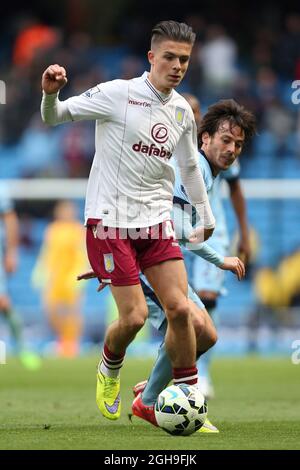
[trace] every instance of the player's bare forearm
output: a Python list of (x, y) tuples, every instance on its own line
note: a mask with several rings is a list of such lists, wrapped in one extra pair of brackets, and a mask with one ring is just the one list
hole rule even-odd
[(86, 272), (81, 274), (77, 276), (77, 279), (78, 281), (83, 280), (88, 280), (94, 278), (98, 277), (97, 276), (95, 272), (91, 270), (91, 271)]
[(68, 80), (67, 79), (66, 72), (65, 68), (57, 64), (49, 66), (44, 72), (42, 76), (42, 87), (43, 91), (47, 94), (55, 94), (63, 88), (66, 84)]
[(249, 231), (247, 217), (246, 203), (241, 184), (239, 180), (234, 180), (233, 182), (229, 182), (231, 202), (235, 213), (239, 228), (240, 238), (238, 248), (239, 255), (243, 258), (243, 260), (246, 264), (251, 254), (250, 252)]
[(218, 267), (224, 270), (228, 270), (235, 274), (240, 282), (244, 278), (245, 274), (245, 267), (243, 262), (237, 257), (225, 257), (224, 259), (224, 263)]
[[(77, 276), (77, 279), (78, 281), (83, 280), (87, 280), (91, 279), (96, 278), (98, 277), (96, 273), (92, 270), (81, 274)], [(100, 282), (99, 287), (98, 285), (97, 292), (103, 291), (102, 290), (109, 284), (101, 282)]]

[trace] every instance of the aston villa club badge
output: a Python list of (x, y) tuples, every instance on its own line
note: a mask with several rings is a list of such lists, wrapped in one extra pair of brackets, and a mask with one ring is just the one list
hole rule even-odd
[(184, 125), (183, 124), (185, 112), (185, 109), (178, 107), (176, 107), (175, 112), (175, 117), (176, 123), (180, 126)]
[(105, 270), (109, 273), (113, 272), (114, 268), (115, 268), (114, 263), (113, 254), (111, 253), (107, 253), (109, 254), (104, 254), (104, 260)]

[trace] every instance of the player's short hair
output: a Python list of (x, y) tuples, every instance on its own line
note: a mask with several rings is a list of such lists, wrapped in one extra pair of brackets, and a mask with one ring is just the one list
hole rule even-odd
[(184, 23), (181, 23), (171, 20), (160, 22), (153, 27), (151, 35), (151, 47), (159, 43), (164, 40), (170, 40), (178, 42), (184, 42), (193, 45), (196, 39), (196, 35), (193, 31), (191, 27)]
[(246, 141), (250, 140), (256, 132), (256, 120), (254, 115), (243, 106), (238, 104), (234, 99), (227, 99), (225, 100), (221, 100), (209, 107), (207, 112), (203, 117), (198, 131), (199, 145), (202, 146), (202, 135), (206, 132), (211, 136), (216, 133), (222, 123), (228, 120), (231, 127), (239, 126), (244, 132)]

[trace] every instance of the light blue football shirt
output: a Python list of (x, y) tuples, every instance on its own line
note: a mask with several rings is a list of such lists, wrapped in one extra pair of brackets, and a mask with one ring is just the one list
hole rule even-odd
[(3, 223), (2, 218), (3, 214), (4, 214), (12, 210), (13, 210), (13, 204), (11, 199), (10, 199), (8, 191), (6, 185), (2, 182), (0, 182), (0, 257), (1, 255), (3, 250), (4, 236)]
[[(238, 161), (235, 161), (227, 170), (220, 172), (218, 176), (214, 178), (209, 162), (205, 157), (204, 153), (199, 152), (199, 163), (205, 184), (212, 211), (216, 220), (216, 227), (212, 235), (204, 245), (215, 246), (215, 243), (227, 246), (228, 244), (228, 234), (221, 192), (221, 184), (223, 179), (229, 181), (238, 178), (240, 173), (240, 166)], [(189, 198), (182, 183), (179, 169), (177, 166), (176, 161), (173, 161), (173, 166), (176, 176), (174, 188), (174, 204), (185, 201), (190, 204)], [(192, 213), (192, 226), (195, 227), (198, 221), (195, 209)]]

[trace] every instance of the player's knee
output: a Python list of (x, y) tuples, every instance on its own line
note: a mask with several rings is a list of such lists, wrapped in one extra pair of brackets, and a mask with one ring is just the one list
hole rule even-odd
[(130, 314), (126, 316), (126, 317), (123, 321), (124, 325), (128, 331), (134, 334), (140, 330), (144, 325), (147, 318), (147, 314), (148, 314), (147, 308), (142, 308), (144, 309), (136, 309), (132, 310)]
[(198, 315), (197, 317), (193, 319), (193, 324), (196, 336), (197, 337), (203, 335), (205, 328), (205, 320), (203, 316)]
[(216, 343), (218, 339), (217, 332), (215, 328), (214, 327), (210, 327), (206, 332), (206, 342), (207, 350), (213, 347)]
[(191, 314), (189, 306), (187, 301), (180, 301), (176, 302), (173, 302), (169, 304), (166, 308), (166, 310), (168, 321), (174, 322), (187, 323), (189, 318)]
[(210, 346), (210, 348), (214, 346), (217, 342), (218, 341), (218, 337), (217, 332), (215, 328), (211, 328), (209, 332), (209, 337), (208, 335)]
[(143, 317), (137, 316), (131, 316), (126, 322), (126, 327), (127, 331), (132, 333), (133, 334), (137, 333), (144, 325), (145, 324), (145, 320)]
[(196, 334), (197, 342), (197, 347), (200, 352), (201, 350), (201, 354), (205, 353), (207, 351), (215, 345), (218, 339), (217, 332), (214, 326), (212, 325), (207, 326), (206, 324), (203, 325), (199, 322), (197, 326), (194, 325)]

